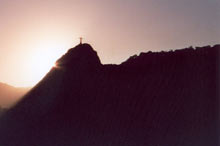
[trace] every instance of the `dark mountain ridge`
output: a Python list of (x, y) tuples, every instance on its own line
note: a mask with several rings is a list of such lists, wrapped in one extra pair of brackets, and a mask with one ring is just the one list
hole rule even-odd
[(149, 146), (153, 145), (186, 146), (218, 146), (219, 114), (218, 80), (219, 66), (218, 60), (220, 45), (216, 45), (212, 47), (204, 47), (196, 49), (190, 48), (176, 51), (156, 53), (150, 52), (131, 57), (120, 65), (102, 65), (96, 53), (89, 44), (81, 44), (70, 50), (56, 62), (57, 66), (52, 69), (39, 84), (35, 87), (15, 106), (6, 113), (0, 120), (0, 145), (7, 146), (28, 146), (32, 145), (49, 146), (94, 146)]

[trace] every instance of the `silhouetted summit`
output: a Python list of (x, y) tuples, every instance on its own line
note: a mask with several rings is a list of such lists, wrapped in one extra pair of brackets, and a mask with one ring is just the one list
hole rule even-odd
[(5, 146), (30, 146), (34, 145), (39, 146), (218, 146), (219, 115), (218, 80), (219, 69), (218, 58), (220, 46), (218, 45), (211, 47), (191, 48), (167, 52), (152, 52), (142, 53), (131, 57), (120, 65), (102, 65), (96, 53), (89, 44), (82, 44), (71, 49), (57, 61), (57, 66), (52, 69), (18, 104), (4, 114), (0, 121), (0, 145)]
[(79, 44), (79, 45), (71, 49), (56, 62), (56, 65), (59, 66), (63, 67), (64, 66), (81, 66), (79, 67), (87, 66), (85, 67), (94, 66), (98, 67), (97, 66), (101, 65), (101, 63), (99, 57), (97, 56), (97, 52), (93, 50), (93, 48), (88, 44)]

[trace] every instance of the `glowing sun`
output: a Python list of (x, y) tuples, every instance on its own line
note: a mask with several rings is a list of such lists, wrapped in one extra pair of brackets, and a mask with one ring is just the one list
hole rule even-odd
[(30, 74), (29, 80), (30, 78), (29, 82), (33, 85), (40, 81), (50, 70), (51, 68), (55, 66), (55, 63), (58, 58), (67, 51), (67, 47), (61, 44), (55, 43), (57, 42), (51, 41), (53, 42), (47, 42), (39, 44), (41, 45), (36, 46), (33, 52), (32, 51), (30, 57), (28, 60), (29, 76)]

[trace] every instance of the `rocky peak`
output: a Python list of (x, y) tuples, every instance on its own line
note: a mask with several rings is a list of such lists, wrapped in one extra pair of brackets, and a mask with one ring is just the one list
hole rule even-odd
[(94, 67), (101, 65), (101, 63), (96, 51), (90, 46), (92, 45), (86, 44), (80, 44), (73, 48), (72, 48), (64, 55), (59, 59), (57, 60), (56, 65), (62, 67), (67, 67), (82, 66), (89, 67), (96, 66)]

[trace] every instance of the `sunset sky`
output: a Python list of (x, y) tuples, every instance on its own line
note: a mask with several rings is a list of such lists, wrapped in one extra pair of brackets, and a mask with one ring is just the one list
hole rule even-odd
[(101, 59), (102, 63), (120, 63), (125, 60), (130, 56), (141, 52), (177, 49), (192, 46), (197, 46), (212, 45), (220, 43), (220, 0), (107, 0), (13, 0), (0, 0), (0, 81), (15, 86), (32, 86), (38, 82), (49, 70), (57, 59), (71, 47), (73, 47), (79, 43), (79, 37), (83, 37), (85, 42), (90, 43), (97, 52)]

